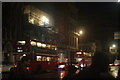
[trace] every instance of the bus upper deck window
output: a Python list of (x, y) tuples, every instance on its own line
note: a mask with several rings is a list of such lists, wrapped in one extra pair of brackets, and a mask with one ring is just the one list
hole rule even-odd
[(24, 45), (25, 45), (26, 41), (18, 41), (17, 44)]
[(31, 41), (30, 43), (32, 46), (36, 46), (36, 42), (35, 41)]
[(42, 57), (41, 56), (37, 56), (37, 61), (41, 61), (42, 59)]

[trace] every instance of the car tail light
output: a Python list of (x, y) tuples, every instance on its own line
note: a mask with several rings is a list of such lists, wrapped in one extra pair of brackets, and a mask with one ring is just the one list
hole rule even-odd
[(31, 68), (27, 67), (25, 68), (29, 70)]
[(14, 67), (17, 67), (16, 63), (15, 65), (14, 63)]

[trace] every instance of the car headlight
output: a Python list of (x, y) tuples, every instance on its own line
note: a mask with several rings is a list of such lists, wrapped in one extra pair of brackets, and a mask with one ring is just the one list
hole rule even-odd
[(75, 65), (76, 68), (79, 68), (79, 66)]
[(59, 65), (58, 68), (64, 68), (66, 66), (64, 65)]

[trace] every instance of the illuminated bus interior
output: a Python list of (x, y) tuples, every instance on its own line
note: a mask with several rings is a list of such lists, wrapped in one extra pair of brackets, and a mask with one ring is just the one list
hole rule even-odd
[(50, 57), (46, 56), (36, 56), (36, 61), (54, 61), (58, 59), (56, 57), (52, 57), (48, 56)]
[[(30, 41), (30, 45), (33, 46), (41, 48), (52, 49), (53, 50), (57, 50), (57, 46), (56, 45), (43, 43), (36, 41)], [(26, 43), (26, 41), (18, 41), (17, 44), (21, 45), (25, 45)]]

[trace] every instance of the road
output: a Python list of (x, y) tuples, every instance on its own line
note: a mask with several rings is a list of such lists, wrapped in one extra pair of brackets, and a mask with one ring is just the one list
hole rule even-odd
[(59, 71), (57, 72), (52, 72), (40, 74), (33, 75), (33, 79), (37, 79), (46, 80), (61, 80), (64, 76), (66, 72), (67, 71)]
[[(35, 74), (32, 75), (32, 79), (30, 80), (62, 80), (63, 76), (64, 77), (66, 73), (67, 72), (63, 70), (59, 70), (55, 72), (47, 72), (43, 73)], [(116, 78), (117, 77), (117, 73), (119, 68), (118, 66), (111, 66), (111, 67), (110, 71), (111, 69), (110, 73)], [(9, 75), (8, 73), (6, 73), (2, 74), (2, 77), (3, 75), (2, 80), (7, 80), (7, 79)]]
[[(67, 71), (61, 70), (59, 70), (55, 72), (47, 72), (36, 74), (32, 74), (32, 75), (31, 78), (32, 76), (31, 80), (60, 80), (65, 76), (66, 72)], [(9, 73), (2, 73), (2, 80), (8, 80)]]

